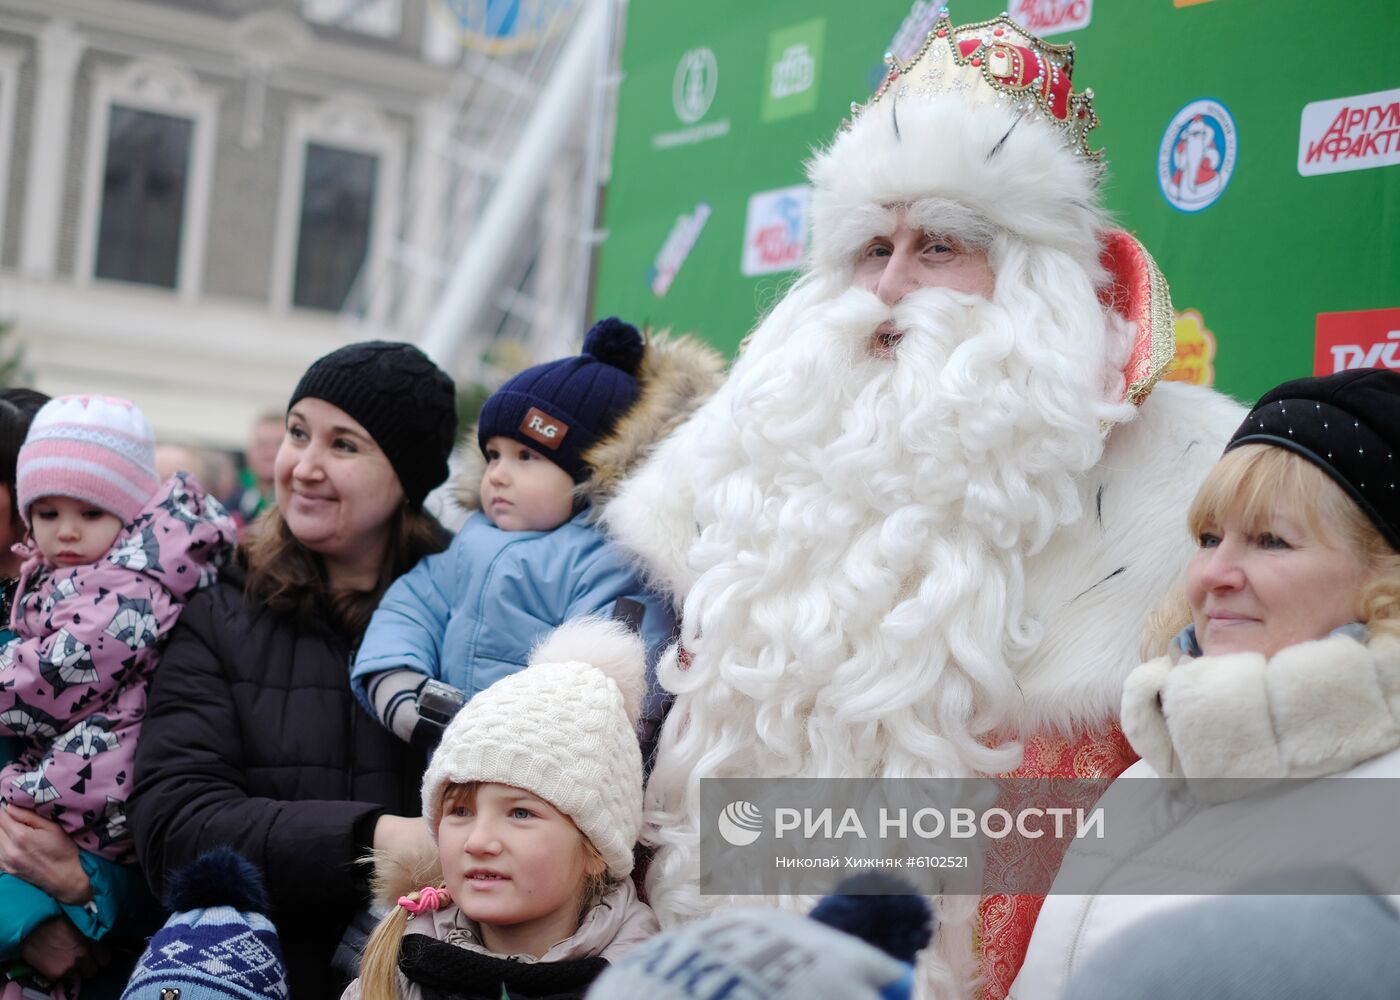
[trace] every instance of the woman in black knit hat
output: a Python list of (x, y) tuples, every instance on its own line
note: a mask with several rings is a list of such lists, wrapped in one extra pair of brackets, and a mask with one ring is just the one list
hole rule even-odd
[(371, 848), (411, 852), (423, 838), (417, 796), (424, 760), (356, 707), (346, 668), (378, 600), (392, 581), (426, 555), (443, 549), (449, 537), (421, 505), (428, 492), (445, 479), (457, 423), (453, 382), (417, 349), (406, 344), (367, 342), (344, 347), (314, 362), (291, 395), (274, 477), (277, 506), (266, 513), (236, 568), (190, 603), (172, 636), (150, 694), (129, 808), (141, 862), (158, 895), (169, 874), (216, 845), (229, 845), (265, 871), (294, 999), (337, 996), (344, 983), (330, 969), (333, 950), (350, 920), (370, 896), (357, 860)]

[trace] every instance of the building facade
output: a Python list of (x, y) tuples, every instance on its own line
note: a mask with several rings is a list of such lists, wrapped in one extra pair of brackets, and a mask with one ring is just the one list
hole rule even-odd
[[(509, 136), (512, 115), (528, 115), (529, 82), (541, 69), (540, 49), (523, 30), (513, 50), (463, 49), (463, 30), (487, 0), (0, 0), (0, 322), (10, 322), (39, 388), (47, 392), (107, 392), (135, 399), (165, 441), (237, 447), (257, 413), (281, 405), (309, 361), (341, 344), (373, 335), (412, 340), (440, 292), (446, 265), (467, 237), (493, 165), (481, 160), (493, 136)], [(525, 254), (522, 272), (567, 272), (570, 265)], [(575, 206), (571, 172), (557, 180), (566, 218)], [(552, 223), (544, 211), (529, 223), (533, 246)], [(482, 321), (487, 341), (510, 325), (499, 316)]]

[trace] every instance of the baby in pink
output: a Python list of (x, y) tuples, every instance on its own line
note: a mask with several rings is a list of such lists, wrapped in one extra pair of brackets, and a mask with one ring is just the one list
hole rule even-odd
[(119, 864), (135, 860), (125, 809), (148, 686), (163, 642), (192, 593), (212, 582), (231, 552), (237, 529), (221, 507), (183, 472), (160, 484), (155, 471), (153, 435), (141, 411), (125, 400), (91, 396), (65, 396), (50, 401), (37, 414), (17, 458), (16, 500), (29, 533), (10, 629), (14, 634), (0, 650), (0, 736), (18, 737), (19, 755), (0, 770), (0, 801), (33, 810), (60, 824), (82, 850)]

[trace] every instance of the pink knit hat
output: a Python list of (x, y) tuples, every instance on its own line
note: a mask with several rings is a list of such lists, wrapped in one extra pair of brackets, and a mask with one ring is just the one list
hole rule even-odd
[(49, 496), (68, 497), (88, 502), (119, 517), (124, 524), (131, 522), (156, 493), (160, 484), (155, 468), (153, 432), (140, 410), (128, 401), (112, 397), (72, 395), (53, 398), (37, 412), (18, 455), (16, 488), (19, 510), (26, 524), (30, 523), (30, 506), (38, 499)]

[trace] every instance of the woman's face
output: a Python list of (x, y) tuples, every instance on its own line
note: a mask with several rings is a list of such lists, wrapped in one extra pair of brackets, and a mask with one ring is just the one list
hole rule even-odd
[(1234, 515), (1204, 529), (1188, 568), (1187, 592), (1199, 645), (1205, 655), (1253, 651), (1269, 657), (1291, 645), (1323, 638), (1332, 630), (1357, 620), (1365, 570), (1363, 556), (1348, 549), (1338, 549), (1312, 531), (1302, 510), (1281, 501), (1266, 529), (1250, 534)]
[(383, 554), (390, 518), (404, 500), (402, 488), (389, 460), (362, 426), (341, 409), (320, 399), (302, 398), (288, 412), (286, 435), (277, 453), (274, 471), (276, 502), (290, 530), (298, 541), (324, 558), (334, 580), (337, 567), (377, 569)]

